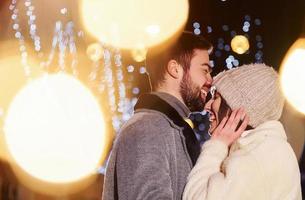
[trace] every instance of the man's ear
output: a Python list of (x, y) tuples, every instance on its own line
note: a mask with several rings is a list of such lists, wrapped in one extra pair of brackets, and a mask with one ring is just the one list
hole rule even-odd
[(181, 65), (175, 60), (174, 61), (173, 59), (169, 61), (167, 65), (167, 71), (170, 76), (176, 79), (177, 79), (183, 76), (183, 69)]

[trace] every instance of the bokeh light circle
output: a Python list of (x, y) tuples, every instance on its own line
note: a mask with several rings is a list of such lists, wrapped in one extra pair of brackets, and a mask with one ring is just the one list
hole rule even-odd
[[(189, 4), (187, 0), (136, 0), (110, 0), (80, 0), (80, 11), (83, 24), (88, 32), (101, 41), (106, 44), (122, 48), (129, 49), (137, 48), (137, 46), (142, 45), (147, 48), (161, 43), (167, 40), (181, 30), (187, 21), (189, 9)], [(174, 11), (174, 14), (170, 14), (169, 11)]]
[(246, 37), (242, 35), (236, 35), (231, 41), (231, 46), (233, 51), (238, 54), (243, 54), (248, 51), (250, 46), (247, 37)]
[(92, 93), (73, 76), (59, 73), (54, 75), (45, 75), (30, 82), (20, 90), (12, 101), (8, 109), (4, 126), (5, 140), (11, 155), (16, 162), (22, 169), (35, 178), (52, 183), (67, 183), (79, 180), (95, 173), (100, 165), (101, 159), (105, 146), (105, 125), (103, 120), (103, 116), (98, 103)]
[(305, 80), (304, 76), (305, 72), (305, 38), (301, 38), (296, 41), (289, 50), (286, 55), (281, 66), (280, 72), (281, 76), (281, 84), (283, 92), (286, 97), (287, 101), (297, 110), (305, 115)]

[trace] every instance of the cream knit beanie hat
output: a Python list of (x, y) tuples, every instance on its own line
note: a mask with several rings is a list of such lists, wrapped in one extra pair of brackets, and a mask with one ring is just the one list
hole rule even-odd
[(251, 64), (249, 65), (245, 65), (229, 70), (220, 73), (214, 78), (213, 83), (216, 87), (217, 90), (226, 101), (232, 110), (242, 107), (245, 109), (250, 119), (249, 124), (254, 128), (263, 123), (270, 120), (277, 120), (280, 118), (283, 108), (284, 102), (284, 98), (280, 90), (278, 74), (272, 67), (267, 66), (264, 64)]

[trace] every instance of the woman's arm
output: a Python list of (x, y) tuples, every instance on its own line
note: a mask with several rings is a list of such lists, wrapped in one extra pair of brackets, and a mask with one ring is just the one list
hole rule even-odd
[(183, 200), (196, 200), (207, 199), (208, 185), (209, 180), (211, 176), (217, 173), (221, 173), (221, 165), (223, 161), (226, 157), (228, 153), (228, 148), (226, 144), (221, 141), (217, 140), (209, 140), (203, 145), (201, 154), (198, 159), (196, 164), (192, 170), (188, 178), (187, 184), (185, 188), (183, 196)]

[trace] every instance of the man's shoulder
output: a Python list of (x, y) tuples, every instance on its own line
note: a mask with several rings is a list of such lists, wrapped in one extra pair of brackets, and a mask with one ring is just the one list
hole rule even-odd
[(172, 122), (163, 114), (159, 112), (155, 111), (151, 111), (145, 112), (147, 111), (143, 112), (138, 112), (133, 115), (124, 125), (121, 129), (119, 133), (119, 135), (117, 139), (121, 142), (123, 142), (129, 140), (135, 140), (152, 141), (150, 142), (161, 140), (169, 134), (173, 133), (175, 129), (178, 130), (177, 127), (173, 126)]
[(136, 112), (126, 123), (122, 128), (121, 130), (123, 131), (126, 129), (131, 129), (129, 128), (135, 129), (139, 128), (141, 129), (146, 128), (150, 128), (165, 127), (170, 128), (172, 123), (172, 122), (166, 115), (162, 113), (157, 111), (151, 110), (142, 109), (140, 112)]

